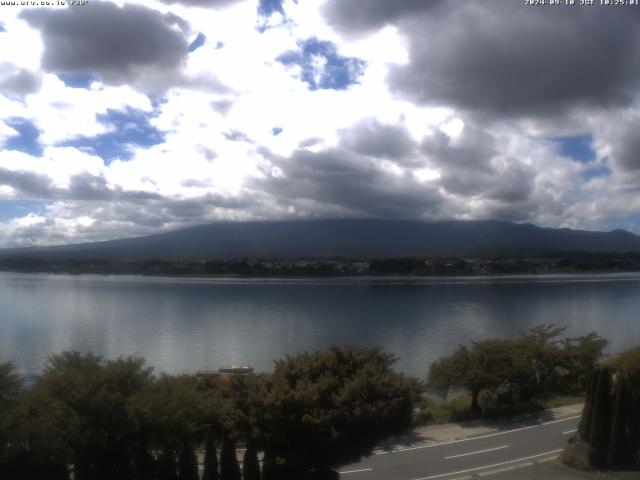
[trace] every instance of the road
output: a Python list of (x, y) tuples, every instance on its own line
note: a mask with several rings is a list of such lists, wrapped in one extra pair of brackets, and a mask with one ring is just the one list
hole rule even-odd
[(515, 425), (511, 428), (450, 441), (428, 443), (385, 451), (380, 451), (356, 464), (343, 467), (339, 470), (343, 480), (430, 480), (435, 479), (450, 480), (492, 473), (534, 462), (545, 461), (558, 455), (577, 428), (580, 415), (571, 416), (522, 425)]

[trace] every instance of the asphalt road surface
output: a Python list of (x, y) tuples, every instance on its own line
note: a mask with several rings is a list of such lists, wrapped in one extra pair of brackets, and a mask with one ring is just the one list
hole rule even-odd
[(449, 480), (495, 473), (534, 462), (545, 461), (558, 455), (566, 444), (569, 437), (576, 431), (580, 414), (526, 425), (521, 425), (491, 433), (449, 441), (402, 447), (387, 451), (380, 451), (356, 464), (340, 468), (341, 479), (348, 480), (429, 480), (436, 479)]

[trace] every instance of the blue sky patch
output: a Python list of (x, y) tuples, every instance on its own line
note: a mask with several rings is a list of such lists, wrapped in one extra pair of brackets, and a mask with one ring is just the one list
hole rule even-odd
[(308, 84), (310, 90), (328, 89), (339, 90), (344, 90), (357, 83), (358, 78), (362, 75), (367, 63), (359, 58), (342, 56), (338, 54), (336, 45), (328, 41), (322, 41), (314, 37), (302, 41), (298, 41), (299, 50), (286, 52), (277, 58), (279, 62), (287, 66), (299, 65), (302, 69), (301, 80)]
[(589, 169), (582, 175), (586, 180), (590, 180), (594, 178), (599, 177), (608, 176), (612, 174), (611, 170), (606, 166), (600, 165)]
[(18, 132), (18, 135), (10, 137), (7, 139), (1, 149), (20, 151), (36, 157), (42, 156), (43, 150), (38, 140), (40, 132), (30, 120), (20, 117), (14, 117), (4, 121), (6, 124)]
[(24, 200), (0, 200), (0, 222), (5, 222), (14, 218), (20, 218), (32, 213), (37, 215), (41, 215), (45, 213), (45, 203), (40, 201)]
[(277, 136), (283, 132), (283, 128), (279, 127), (276, 127), (272, 128), (272, 134), (273, 136)]
[(81, 137), (64, 142), (62, 146), (74, 147), (91, 154), (101, 157), (108, 164), (115, 159), (128, 160), (133, 156), (133, 147), (149, 147), (162, 143), (165, 139), (164, 133), (149, 124), (153, 114), (128, 107), (125, 111), (109, 109), (106, 114), (97, 115), (97, 120), (111, 128), (110, 132), (91, 137)]
[(6, 29), (4, 27), (2, 23), (0, 23), (0, 33), (2, 32), (6, 32)]
[(587, 163), (596, 159), (596, 153), (592, 147), (593, 136), (589, 133), (584, 135), (554, 138), (554, 141), (558, 143), (560, 155), (572, 158), (573, 159), (582, 163)]
[(199, 32), (195, 39), (191, 43), (188, 47), (188, 52), (192, 52), (196, 50), (204, 45), (206, 41), (206, 36), (201, 32)]
[(285, 0), (259, 0), (258, 11), (258, 15), (265, 17), (269, 17), (275, 13), (279, 13), (284, 15), (283, 2)]
[(80, 88), (89, 89), (92, 81), (95, 79), (90, 75), (86, 74), (57, 74), (58, 78), (68, 87), (73, 88)]

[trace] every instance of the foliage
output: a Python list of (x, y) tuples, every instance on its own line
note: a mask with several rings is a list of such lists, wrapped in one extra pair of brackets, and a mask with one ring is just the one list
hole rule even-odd
[[(441, 358), (432, 364), (428, 374), (427, 385), (430, 392), (443, 397), (462, 391), (467, 391), (471, 394), (469, 414), (473, 418), (506, 404), (512, 410), (519, 404), (535, 404), (553, 395), (577, 395), (584, 392), (589, 372), (593, 369), (607, 342), (594, 333), (578, 338), (559, 338), (565, 329), (551, 324), (534, 327), (517, 340), (491, 339), (471, 342), (469, 346), (461, 345), (449, 356)], [(483, 392), (491, 392), (496, 400), (495, 407), (489, 406), (482, 408), (480, 399)]]
[(396, 357), (377, 349), (362, 349), (354, 347), (332, 347), (327, 352), (306, 353), (276, 361), (265, 402), (268, 428), (262, 429), (276, 464), (280, 458), (287, 468), (295, 472), (297, 478), (304, 478), (313, 470), (321, 470), (356, 461), (364, 455), (368, 455), (380, 441), (411, 426), (413, 405), (417, 402), (422, 387), (417, 382), (391, 370)]
[(243, 456), (243, 463), (242, 480), (260, 480), (260, 470), (257, 453), (258, 454), (256, 446), (254, 442), (248, 442), (245, 452)]
[(208, 434), (205, 445), (204, 467), (203, 476), (203, 480), (219, 480), (218, 466), (218, 462), (215, 441), (212, 434)]
[[(603, 366), (592, 375), (587, 398), (577, 438), (573, 439), (566, 456), (575, 465), (594, 467), (601, 469), (620, 468), (640, 469), (640, 403), (640, 384), (626, 374), (626, 370), (612, 370), (607, 366)], [(574, 447), (582, 441), (587, 446), (580, 449)], [(580, 455), (579, 451), (586, 451), (586, 455)]]
[(241, 473), (236, 454), (235, 446), (229, 435), (225, 433), (223, 439), (223, 443), (221, 455), (220, 476), (221, 480), (241, 480)]
[(179, 455), (178, 466), (178, 480), (199, 480), (198, 469), (198, 463), (194, 447), (184, 446)]

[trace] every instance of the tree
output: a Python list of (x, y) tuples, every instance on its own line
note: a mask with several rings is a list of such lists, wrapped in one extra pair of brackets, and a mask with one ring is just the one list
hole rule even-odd
[(8, 459), (8, 446), (12, 431), (15, 427), (15, 413), (19, 396), (22, 388), (22, 380), (16, 372), (13, 364), (9, 362), (5, 363), (0, 363), (0, 465), (5, 463)]
[(595, 392), (592, 405), (593, 410), (590, 423), (589, 443), (593, 450), (591, 461), (592, 464), (598, 467), (604, 467), (606, 464), (606, 454), (609, 443), (609, 439), (611, 420), (610, 392), (611, 386), (611, 372), (607, 366), (599, 369), (597, 377)]
[(215, 441), (213, 434), (209, 434), (206, 439), (205, 452), (204, 463), (203, 480), (219, 480), (218, 466), (218, 462)]
[(181, 449), (178, 461), (178, 480), (199, 480), (198, 469), (198, 463), (194, 447), (186, 446)]
[(567, 372), (561, 379), (562, 383), (566, 388), (569, 393), (584, 394), (587, 388), (590, 374), (594, 369), (598, 360), (602, 357), (604, 348), (608, 345), (609, 341), (601, 337), (596, 332), (592, 332), (581, 337), (564, 339), (561, 344), (563, 349), (564, 357), (562, 364), (562, 368)]
[(245, 452), (243, 456), (243, 463), (242, 480), (260, 480), (260, 471), (257, 453), (257, 449), (254, 441), (248, 443)]
[(516, 378), (513, 363), (513, 354), (514, 342), (507, 340), (485, 340), (472, 343), (470, 349), (462, 345), (457, 348), (451, 356), (441, 358), (432, 365), (428, 373), (427, 388), (432, 392), (445, 397), (453, 391), (460, 389), (468, 390), (472, 396), (470, 408), (470, 414), (477, 416), (482, 412), (479, 402), (479, 396), (482, 390), (496, 388)]
[(97, 480), (116, 478), (125, 480), (133, 478), (134, 472), (133, 458), (135, 449), (141, 439), (141, 433), (131, 411), (132, 398), (151, 381), (151, 369), (145, 367), (143, 358), (131, 357), (105, 361), (94, 355), (75, 352), (64, 352), (49, 358), (42, 374), (34, 383), (32, 399), (44, 402), (46, 409), (32, 405), (30, 413), (43, 420), (46, 429), (37, 429), (30, 433), (37, 438), (41, 434), (45, 438), (38, 443), (43, 444), (48, 437), (60, 440), (60, 449), (66, 457), (66, 461), (74, 464), (74, 476), (76, 480), (93, 479)]
[(522, 377), (530, 380), (520, 387), (525, 400), (537, 396), (543, 396), (549, 393), (554, 387), (558, 385), (557, 381), (560, 375), (559, 368), (565, 364), (566, 354), (560, 346), (562, 342), (559, 337), (566, 329), (566, 327), (559, 327), (554, 324), (544, 324), (532, 328), (518, 340), (516, 347), (518, 358), (516, 365)]
[(283, 473), (278, 478), (294, 474), (296, 479), (312, 478), (314, 472), (330, 471), (334, 467), (359, 460), (362, 456), (371, 454), (374, 447), (389, 436), (403, 432), (412, 425), (413, 408), (422, 390), (418, 382), (392, 370), (395, 357), (378, 349), (363, 349), (355, 347), (331, 347), (328, 351), (302, 354), (277, 361), (273, 374), (268, 381), (268, 393), (265, 399), (266, 423), (264, 428), (266, 444), (265, 463)]
[(241, 474), (239, 465), (237, 459), (235, 446), (229, 435), (225, 432), (223, 439), (223, 443), (221, 455), (221, 461), (220, 476), (221, 480), (241, 480)]

